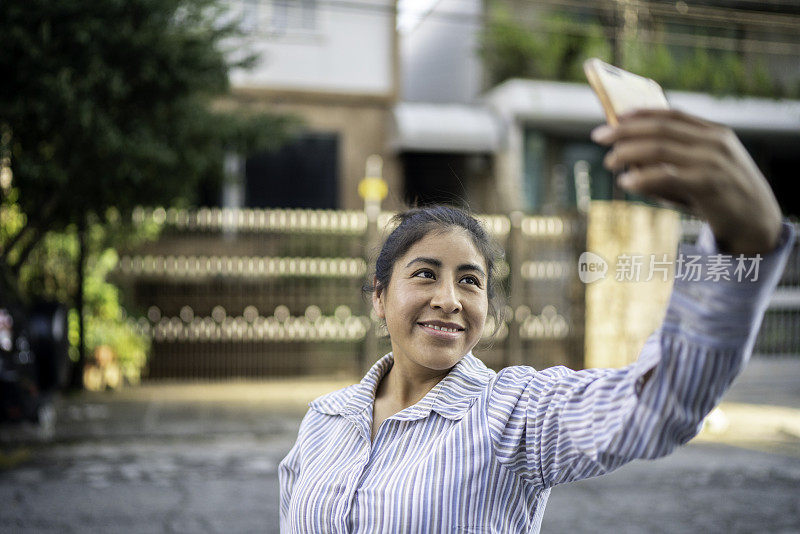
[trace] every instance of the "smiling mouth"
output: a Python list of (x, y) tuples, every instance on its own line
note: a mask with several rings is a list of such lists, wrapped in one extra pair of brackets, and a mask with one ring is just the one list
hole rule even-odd
[(464, 329), (460, 327), (454, 325), (450, 325), (446, 326), (437, 324), (429, 323), (421, 322), (423, 323), (417, 323), (421, 326), (435, 330), (447, 333), (455, 333), (464, 331)]

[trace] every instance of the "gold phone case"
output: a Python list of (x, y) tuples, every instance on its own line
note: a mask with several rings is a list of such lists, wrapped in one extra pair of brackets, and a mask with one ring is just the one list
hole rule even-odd
[(669, 105), (663, 90), (659, 84), (651, 79), (637, 75), (623, 69), (616, 67), (596, 58), (592, 58), (584, 62), (584, 71), (591, 86), (597, 95), (605, 112), (608, 123), (613, 126), (618, 124), (617, 116), (637, 109), (668, 109)]

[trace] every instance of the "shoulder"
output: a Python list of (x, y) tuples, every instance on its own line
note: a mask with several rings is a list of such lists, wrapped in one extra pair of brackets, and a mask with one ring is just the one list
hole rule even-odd
[(519, 365), (504, 368), (499, 371), (490, 386), (490, 394), (494, 396), (520, 396), (544, 395), (562, 387), (575, 387), (585, 382), (593, 380), (599, 371), (594, 369), (576, 371), (565, 366), (561, 365), (551, 367), (541, 370), (528, 366)]
[(494, 386), (506, 384), (527, 384), (534, 381), (550, 382), (571, 376), (577, 372), (565, 366), (561, 365), (539, 370), (529, 366), (519, 365), (502, 368), (497, 374), (494, 381)]

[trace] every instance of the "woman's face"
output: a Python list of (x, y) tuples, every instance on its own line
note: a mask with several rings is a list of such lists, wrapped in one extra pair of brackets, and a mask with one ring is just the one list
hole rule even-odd
[(408, 363), (439, 371), (451, 368), (476, 345), (481, 338), (488, 310), (487, 269), (484, 258), (474, 245), (466, 230), (458, 228), (442, 231), (432, 231), (416, 243), (401, 257), (396, 260), (388, 287), (373, 295), (373, 305), (377, 315), (386, 320), (395, 361), (404, 360)]

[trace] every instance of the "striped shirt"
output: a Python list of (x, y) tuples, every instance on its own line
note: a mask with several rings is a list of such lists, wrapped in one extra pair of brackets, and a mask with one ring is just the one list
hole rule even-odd
[[(539, 371), (527, 366), (513, 366), (494, 373), (472, 354), (467, 354), (422, 400), (383, 421), (372, 443), (370, 436), (375, 389), (393, 364), (392, 353), (381, 358), (359, 383), (316, 399), (302, 422), (296, 444), (279, 466), (281, 531), (285, 533), (527, 533), (539, 531), (550, 489), (557, 484), (607, 473), (632, 460), (659, 458), (691, 439), (749, 357), (760, 320), (786, 260), (794, 236), (790, 227), (785, 225), (781, 247), (761, 260), (758, 280), (749, 284), (726, 281), (686, 283), (676, 280), (664, 323), (648, 340), (635, 364), (619, 369), (594, 369), (574, 371), (562, 366)], [(695, 248), (684, 248), (684, 254), (714, 254), (713, 239), (707, 230)]]

